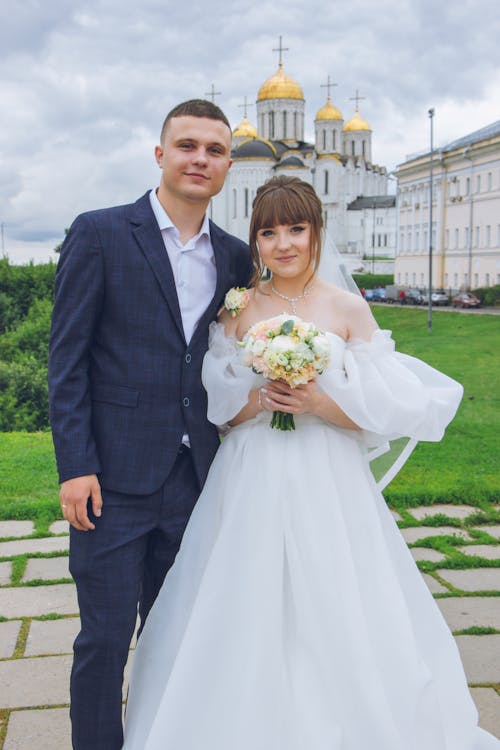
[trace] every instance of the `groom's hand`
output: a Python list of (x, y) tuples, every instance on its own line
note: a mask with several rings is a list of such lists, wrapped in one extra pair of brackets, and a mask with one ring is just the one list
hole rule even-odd
[(87, 502), (90, 497), (94, 515), (98, 517), (101, 515), (102, 499), (100, 486), (96, 475), (88, 475), (69, 479), (61, 484), (60, 495), (61, 506), (63, 517), (76, 529), (82, 531), (93, 530), (95, 526), (88, 517), (87, 510)]

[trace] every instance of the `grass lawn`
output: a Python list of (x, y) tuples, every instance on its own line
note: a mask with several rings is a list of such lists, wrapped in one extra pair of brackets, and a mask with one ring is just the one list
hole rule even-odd
[(500, 474), (497, 463), (500, 449), (498, 373), (500, 369), (500, 316), (481, 315), (436, 311), (433, 315), (433, 331), (427, 331), (427, 311), (421, 309), (374, 306), (373, 311), (379, 326), (392, 330), (398, 350), (420, 358), (464, 384), (464, 397), (455, 418), (441, 443), (420, 443), (401, 472), (387, 488), (384, 494), (391, 504), (413, 505), (438, 501), (466, 501), (470, 503), (500, 501)]
[[(497, 463), (500, 449), (498, 373), (500, 368), (500, 316), (465, 314), (437, 311), (433, 317), (433, 332), (427, 331), (427, 312), (422, 309), (375, 306), (373, 310), (380, 327), (391, 329), (399, 351), (419, 357), (463, 383), (465, 390), (464, 400), (442, 443), (420, 443), (400, 474), (395, 478), (384, 493), (390, 504), (398, 507), (445, 501), (468, 502), (486, 508), (492, 501), (500, 502), (500, 474)], [(58, 486), (50, 433), (0, 433), (0, 519), (15, 518), (38, 519), (37, 528), (42, 529), (51, 519), (59, 517)]]

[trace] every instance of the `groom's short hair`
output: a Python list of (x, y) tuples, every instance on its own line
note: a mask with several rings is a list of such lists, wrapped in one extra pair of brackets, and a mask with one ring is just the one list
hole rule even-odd
[(183, 116), (189, 116), (212, 119), (222, 121), (229, 129), (232, 133), (230, 124), (227, 118), (221, 109), (211, 101), (200, 99), (193, 99), (179, 104), (168, 113), (163, 124), (160, 138), (160, 142), (163, 143), (166, 130), (171, 119)]

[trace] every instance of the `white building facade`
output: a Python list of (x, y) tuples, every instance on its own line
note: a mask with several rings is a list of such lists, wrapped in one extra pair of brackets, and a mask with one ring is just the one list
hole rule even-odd
[[(211, 215), (214, 221), (231, 233), (245, 240), (248, 238), (252, 202), (258, 187), (274, 175), (283, 174), (296, 176), (312, 184), (323, 204), (325, 227), (333, 230), (336, 243), (341, 253), (349, 255), (351, 268), (364, 266), (363, 258), (372, 255), (371, 235), (372, 207), (380, 197), (387, 197), (388, 176), (385, 168), (372, 163), (372, 132), (370, 126), (359, 113), (357, 104), (355, 114), (346, 122), (328, 93), (326, 104), (317, 112), (314, 123), (315, 143), (304, 142), (304, 97), (301, 86), (285, 73), (281, 61), (277, 71), (260, 87), (257, 98), (257, 129), (245, 118), (233, 132), (232, 167), (228, 174), (223, 190), (212, 200)], [(386, 217), (387, 237), (383, 247), (377, 247), (377, 255), (395, 256), (395, 213), (394, 202)], [(362, 217), (357, 209), (349, 208), (361, 196), (370, 197)]]
[[(459, 290), (493, 286), (500, 283), (500, 120), (433, 152), (432, 268), (433, 288), (441, 288), (454, 293)], [(429, 232), (430, 152), (409, 159), (397, 168), (398, 183), (397, 206), (397, 248), (395, 264), (395, 283), (427, 289), (429, 277), (430, 239)]]

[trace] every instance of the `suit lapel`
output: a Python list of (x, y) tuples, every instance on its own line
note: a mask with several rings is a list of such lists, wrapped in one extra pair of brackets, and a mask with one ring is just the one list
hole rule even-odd
[(132, 231), (134, 236), (149, 264), (158, 282), (170, 310), (172, 317), (181, 336), (185, 338), (175, 282), (168, 255), (155, 217), (150, 204), (148, 192), (133, 206), (132, 225)]

